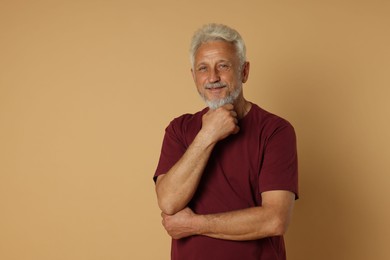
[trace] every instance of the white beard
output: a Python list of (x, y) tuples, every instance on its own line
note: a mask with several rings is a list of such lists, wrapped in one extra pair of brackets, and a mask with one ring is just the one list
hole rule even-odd
[(201, 94), (200, 94), (202, 98), (210, 109), (213, 110), (214, 110), (218, 108), (227, 104), (233, 104), (234, 102), (238, 97), (242, 91), (242, 84), (240, 84), (237, 89), (233, 92), (229, 94), (230, 95), (222, 99), (216, 100), (207, 100), (206, 96)]

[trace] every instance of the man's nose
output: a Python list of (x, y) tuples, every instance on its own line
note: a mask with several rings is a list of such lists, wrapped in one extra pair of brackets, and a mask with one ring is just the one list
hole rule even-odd
[(209, 75), (209, 81), (210, 83), (219, 82), (220, 80), (220, 75), (218, 70), (216, 69), (211, 69)]

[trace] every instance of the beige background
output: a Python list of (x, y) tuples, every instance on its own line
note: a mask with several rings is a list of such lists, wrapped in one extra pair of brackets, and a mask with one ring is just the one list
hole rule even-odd
[(190, 75), (187, 49), (192, 32), (208, 21), (225, 23), (239, 30), (246, 41), (251, 68), (250, 78), (244, 90), (248, 99), (288, 119), (296, 128), (299, 145), (301, 199), (297, 201), (292, 224), (286, 238), (289, 260), (345, 260), (390, 259), (389, 243), (390, 239), (389, 167), (390, 151), (390, 46), (390, 1), (209, 1), (155, 0), (151, 1), (113, 0), (29, 1), (0, 0), (0, 260), (76, 260), (169, 259), (170, 240), (161, 226), (152, 177), (158, 159), (164, 128), (172, 118), (186, 112), (194, 112), (204, 107), (194, 88)]

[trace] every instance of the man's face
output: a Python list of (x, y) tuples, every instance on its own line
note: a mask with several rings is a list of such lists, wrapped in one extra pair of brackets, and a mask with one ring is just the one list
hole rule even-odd
[(238, 98), (242, 98), (242, 83), (246, 82), (249, 70), (248, 62), (241, 68), (238, 56), (237, 57), (235, 46), (230, 43), (222, 41), (211, 41), (201, 45), (197, 51), (195, 57), (194, 67), (192, 70), (193, 77), (199, 93), (209, 106), (214, 109), (227, 103), (234, 103)]

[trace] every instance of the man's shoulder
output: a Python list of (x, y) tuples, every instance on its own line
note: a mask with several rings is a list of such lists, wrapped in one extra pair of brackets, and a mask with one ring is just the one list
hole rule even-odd
[(256, 104), (252, 104), (252, 119), (256, 120), (259, 124), (264, 125), (270, 125), (277, 126), (275, 125), (284, 126), (291, 126), (290, 122), (284, 118), (280, 116), (262, 108)]
[(206, 108), (194, 113), (185, 113), (171, 120), (170, 125), (176, 125), (174, 126), (180, 125), (182, 125), (181, 126), (190, 124), (197, 123), (201, 122), (202, 117), (208, 110), (208, 108)]
[(193, 113), (186, 113), (179, 116), (171, 120), (169, 124), (166, 129), (166, 132), (170, 132), (175, 134), (176, 135), (185, 136), (189, 135), (193, 136), (195, 134), (200, 130), (202, 123), (202, 117), (208, 110), (208, 108), (204, 108), (203, 110)]

